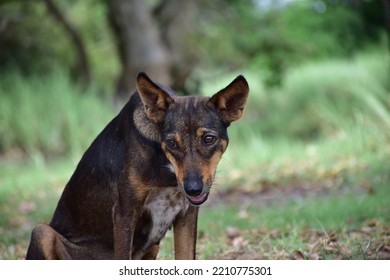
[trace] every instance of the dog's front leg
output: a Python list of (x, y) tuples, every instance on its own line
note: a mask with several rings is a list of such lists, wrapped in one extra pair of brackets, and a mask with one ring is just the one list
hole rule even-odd
[(189, 207), (185, 214), (181, 215), (177, 217), (174, 223), (174, 243), (175, 259), (180, 260), (190, 260), (190, 259), (194, 260), (196, 255), (197, 228), (198, 207), (190, 206)]
[(114, 251), (115, 259), (127, 260), (132, 259), (133, 240), (135, 228), (137, 217), (137, 211), (129, 211), (125, 207), (121, 207), (120, 202), (116, 202), (113, 208), (113, 224), (114, 246)]

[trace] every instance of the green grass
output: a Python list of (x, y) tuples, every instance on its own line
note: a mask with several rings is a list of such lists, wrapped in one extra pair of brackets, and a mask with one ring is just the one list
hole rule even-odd
[[(243, 121), (239, 121), (239, 125), (232, 124), (231, 133), (232, 138), (237, 138), (240, 142), (251, 141), (256, 138), (280, 138), (292, 140), (315, 141), (322, 138), (332, 138), (347, 134), (352, 129), (359, 128), (369, 132), (379, 130), (388, 136), (390, 122), (389, 101), (388, 96), (390, 89), (390, 83), (388, 77), (390, 70), (390, 56), (386, 50), (365, 53), (348, 60), (330, 60), (298, 66), (288, 72), (283, 86), (279, 89), (267, 90), (262, 84), (262, 74), (261, 69), (250, 69), (242, 72), (247, 79), (250, 87), (249, 101), (245, 109)], [(203, 92), (207, 95), (214, 93), (223, 87), (233, 79), (235, 74), (208, 82), (204, 86)]]
[(73, 171), (75, 164), (72, 160), (61, 160), (47, 162), (32, 160), (8, 160), (5, 162), (0, 162), (0, 259), (16, 259), (23, 258), (26, 252), (27, 247), (32, 229), (38, 223), (46, 223), (50, 221), (53, 212), (63, 188)]
[(44, 77), (23, 77), (18, 72), (11, 72), (1, 77), (0, 90), (1, 101), (0, 106), (0, 152), (4, 153), (15, 150), (21, 150), (31, 156), (43, 155), (52, 156), (81, 152), (87, 147), (94, 137), (114, 115), (112, 103), (109, 99), (97, 98), (95, 88), (83, 90), (72, 84), (67, 74), (59, 70)]
[[(389, 185), (379, 185), (374, 193), (368, 193), (361, 190), (351, 192), (347, 191), (324, 194), (314, 197), (298, 197), (287, 200), (282, 194), (279, 201), (275, 198), (271, 204), (267, 203), (262, 204), (260, 199), (243, 205), (238, 203), (210, 205), (201, 209), (199, 221), (199, 258), (205, 259), (214, 258), (227, 258), (232, 257), (232, 252), (240, 252), (248, 258), (296, 258), (294, 252), (304, 252), (308, 255), (310, 244), (306, 244), (309, 238), (311, 243), (319, 243), (328, 236), (338, 234), (339, 252), (335, 247), (331, 256), (319, 246), (314, 250), (320, 259), (333, 258), (353, 259), (362, 258), (377, 258), (375, 254), (378, 248), (390, 245), (385, 236), (376, 236), (375, 231), (380, 230), (373, 227), (371, 233), (358, 239), (347, 236), (352, 232), (358, 232), (368, 224), (375, 223), (377, 227), (387, 225), (385, 234), (389, 233), (390, 218), (387, 214), (390, 210), (388, 199), (390, 192)], [(172, 234), (168, 234), (167, 238), (163, 242), (163, 250), (159, 255), (164, 258), (172, 258)], [(363, 255), (358, 245), (365, 242), (377, 243), (370, 254)], [(313, 237), (307, 235), (316, 233)], [(238, 241), (234, 244), (235, 237)]]
[[(390, 168), (389, 121), (390, 111), (387, 97), (390, 90), (386, 60), (388, 56), (381, 52), (360, 55), (349, 61), (340, 60), (306, 65), (292, 71), (283, 87), (269, 92), (262, 86), (261, 75), (257, 72), (244, 73), (251, 87), (250, 99), (243, 118), (229, 128), (230, 145), (219, 166), (216, 180), (209, 203), (201, 208), (199, 221), (198, 257), (202, 259), (218, 258), (323, 259), (365, 259), (388, 258), (390, 226), (389, 207), (390, 187), (389, 172)], [(63, 73), (58, 72), (44, 77), (23, 78), (17, 72), (0, 78), (0, 259), (24, 258), (31, 231), (35, 224), (49, 221), (63, 188), (73, 171), (84, 150), (115, 114), (109, 102), (97, 96), (93, 88), (83, 92), (72, 85)], [(225, 77), (207, 85), (204, 92), (210, 95), (224, 87), (233, 77)], [(159, 258), (172, 258), (172, 234), (170, 231), (163, 243)]]

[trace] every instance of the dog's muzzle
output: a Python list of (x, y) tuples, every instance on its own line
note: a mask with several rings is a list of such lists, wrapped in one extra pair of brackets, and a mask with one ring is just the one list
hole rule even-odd
[(184, 180), (184, 190), (186, 194), (188, 201), (192, 204), (197, 206), (203, 204), (208, 198), (209, 192), (204, 191), (204, 185), (201, 177), (197, 176), (194, 174), (190, 174), (190, 175), (185, 177)]

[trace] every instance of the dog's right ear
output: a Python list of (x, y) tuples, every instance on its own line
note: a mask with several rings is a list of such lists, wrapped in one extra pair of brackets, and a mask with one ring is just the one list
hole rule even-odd
[(159, 124), (163, 121), (165, 117), (166, 111), (173, 100), (166, 92), (157, 85), (144, 73), (140, 72), (137, 77), (136, 83), (138, 92), (144, 105), (145, 111), (148, 118), (154, 123)]
[(210, 98), (207, 104), (215, 107), (219, 113), (223, 121), (228, 125), (232, 122), (238, 120), (241, 116), (246, 103), (249, 91), (249, 87), (247, 82), (245, 78), (240, 75), (228, 85), (228, 86), (221, 90)]

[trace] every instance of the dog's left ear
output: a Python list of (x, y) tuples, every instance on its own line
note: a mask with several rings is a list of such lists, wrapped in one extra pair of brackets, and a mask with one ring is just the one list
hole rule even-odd
[(144, 105), (145, 111), (148, 118), (154, 123), (159, 124), (164, 120), (166, 112), (169, 106), (173, 101), (169, 94), (153, 82), (145, 73), (142, 72), (138, 74), (136, 83), (138, 92)]
[(224, 122), (229, 125), (230, 123), (239, 119), (242, 115), (243, 110), (245, 106), (249, 91), (249, 87), (247, 82), (245, 78), (241, 75), (234, 80), (225, 88), (221, 90), (209, 99), (208, 104), (212, 104), (216, 108)]

